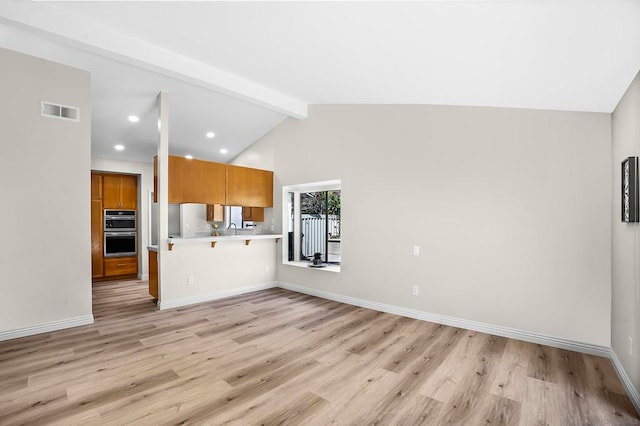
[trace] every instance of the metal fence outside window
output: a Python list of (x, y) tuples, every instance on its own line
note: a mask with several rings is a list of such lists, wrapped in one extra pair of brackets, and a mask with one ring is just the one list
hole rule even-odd
[[(302, 242), (302, 253), (304, 256), (311, 257), (317, 252), (325, 254), (326, 250), (327, 226), (325, 216), (303, 214), (301, 218), (301, 230), (303, 235)], [(328, 215), (329, 235), (340, 235), (340, 221), (339, 216), (333, 215)]]

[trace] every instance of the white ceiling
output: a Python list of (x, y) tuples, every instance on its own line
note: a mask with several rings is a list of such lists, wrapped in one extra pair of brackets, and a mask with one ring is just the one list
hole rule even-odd
[[(129, 152), (148, 159), (147, 149), (132, 148), (136, 145), (153, 147), (156, 139), (146, 136), (155, 124), (148, 122), (134, 130), (123, 118), (136, 109), (154, 118), (153, 101), (159, 89), (171, 92), (170, 144), (199, 157), (227, 161), (214, 153), (223, 145), (230, 148), (229, 159), (289, 115), (304, 119), (307, 104), (364, 103), (470, 105), (603, 112), (611, 112), (640, 68), (640, 0), (561, 0), (364, 2), (65, 2), (28, 3), (0, 0), (1, 45), (34, 54), (44, 37), (54, 40), (39, 55), (93, 71), (93, 143), (95, 155), (108, 156), (116, 139), (133, 145)], [(203, 134), (210, 128), (218, 134), (211, 142)], [(8, 43), (6, 34), (29, 33)]]
[[(0, 46), (91, 71), (92, 125), (92, 156), (150, 163), (157, 151), (157, 122), (156, 97), (160, 90), (169, 92), (170, 108), (170, 153), (177, 155), (186, 155), (214, 161), (227, 162), (284, 119), (286, 115), (244, 101), (130, 65), (48, 40), (40, 35), (28, 31), (0, 25)], [(133, 124), (128, 121), (128, 115), (140, 116), (140, 122)], [(121, 152), (113, 149), (116, 144), (122, 144), (127, 148)], [(206, 138), (207, 131), (213, 131), (216, 136), (212, 139)], [(228, 149), (227, 155), (219, 153), (222, 148)]]

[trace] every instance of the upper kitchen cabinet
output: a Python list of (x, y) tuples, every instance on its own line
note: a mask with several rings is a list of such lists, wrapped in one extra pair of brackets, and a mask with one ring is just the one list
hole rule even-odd
[(254, 207), (273, 207), (273, 172), (269, 171), (231, 165), (227, 165), (226, 184), (226, 205), (232, 205)]
[[(194, 159), (189, 160), (185, 158), (174, 156), (169, 156), (168, 163), (168, 193), (169, 203), (193, 203), (216, 204), (224, 204), (225, 200), (225, 164), (210, 162)], [(157, 158), (154, 158), (154, 200), (157, 201)]]
[(91, 176), (91, 199), (94, 200), (101, 200), (102, 198), (102, 176), (93, 174)]
[(129, 175), (115, 176), (117, 175), (106, 175), (102, 177), (102, 187), (103, 209), (137, 209), (137, 177)]
[(201, 194), (202, 166), (200, 161), (196, 160), (189, 160), (181, 157), (169, 156), (168, 161), (168, 173), (169, 177), (168, 184), (168, 195), (170, 203), (197, 203)]
[(221, 163), (196, 160), (202, 163), (202, 203), (209, 204), (224, 204), (226, 199), (226, 187), (225, 183), (226, 179), (226, 165)]
[(258, 207), (242, 207), (243, 216), (243, 220), (246, 221), (260, 222), (264, 222), (264, 208)]

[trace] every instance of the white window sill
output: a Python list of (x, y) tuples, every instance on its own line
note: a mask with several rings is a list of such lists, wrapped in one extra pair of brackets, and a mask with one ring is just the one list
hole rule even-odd
[(309, 267), (310, 263), (307, 261), (283, 261), (283, 265), (299, 267), (312, 270), (311, 269), (319, 271), (339, 273), (341, 270), (341, 265), (327, 265), (323, 267), (319, 268), (315, 268)]

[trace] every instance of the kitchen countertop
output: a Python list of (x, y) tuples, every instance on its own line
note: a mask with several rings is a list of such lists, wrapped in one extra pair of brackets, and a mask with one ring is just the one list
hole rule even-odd
[(269, 239), (282, 238), (282, 234), (246, 234), (213, 236), (195, 237), (188, 237), (184, 238), (180, 237), (169, 237), (168, 240), (169, 242), (178, 243), (201, 242), (221, 241), (228, 240), (244, 240), (265, 239)]
[(150, 245), (146, 247), (148, 251), (158, 252), (158, 245)]
[(275, 239), (277, 240), (282, 238), (282, 234), (251, 234), (247, 233), (243, 234), (241, 233), (237, 235), (208, 236), (202, 237), (189, 237), (185, 238), (179, 237), (168, 237), (167, 242), (171, 251), (173, 245), (178, 244), (210, 243), (214, 246), (216, 242), (231, 241), (244, 241), (248, 245), (249, 241), (265, 239)]

